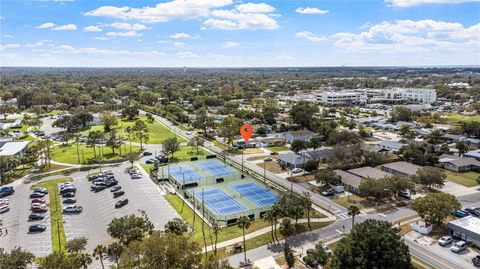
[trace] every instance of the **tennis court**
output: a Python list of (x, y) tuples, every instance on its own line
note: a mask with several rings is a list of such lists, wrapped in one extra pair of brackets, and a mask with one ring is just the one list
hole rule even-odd
[(205, 171), (213, 176), (221, 176), (225, 175), (234, 174), (235, 172), (217, 161), (213, 160), (202, 162), (196, 164)]
[(195, 181), (202, 180), (204, 177), (191, 168), (190, 166), (181, 165), (179, 166), (171, 167), (169, 168), (169, 172), (170, 176), (174, 178), (177, 182), (182, 184), (185, 183), (189, 183)]
[[(223, 216), (231, 214), (243, 212), (247, 210), (247, 208), (220, 189), (216, 188), (208, 190), (203, 192), (203, 199), (206, 206), (218, 216)], [(195, 197), (197, 201), (202, 201), (202, 192), (195, 192)]]
[(250, 183), (238, 184), (232, 186), (233, 189), (239, 193), (244, 197), (253, 203), (260, 207), (269, 206), (273, 204), (277, 201), (277, 197), (271, 192), (261, 187), (255, 183), (251, 182)]

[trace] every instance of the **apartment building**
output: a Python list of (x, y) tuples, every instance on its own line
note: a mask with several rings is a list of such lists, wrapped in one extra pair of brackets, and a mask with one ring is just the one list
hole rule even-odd
[(428, 104), (436, 102), (437, 98), (436, 91), (435, 89), (411, 88), (394, 88), (392, 89), (359, 89), (336, 91), (320, 92), (315, 94), (315, 100), (320, 103), (333, 106), (357, 104), (376, 103), (386, 102), (389, 103), (396, 103), (403, 102), (407, 100), (411, 100), (419, 103)]

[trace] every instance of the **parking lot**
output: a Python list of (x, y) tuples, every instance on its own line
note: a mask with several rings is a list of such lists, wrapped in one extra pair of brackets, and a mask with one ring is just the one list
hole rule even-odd
[[(108, 168), (103, 168), (111, 170), (125, 194), (115, 199), (109, 188), (96, 193), (90, 191), (91, 182), (86, 181), (87, 172), (80, 172), (70, 175), (73, 179), (73, 183), (77, 190), (75, 198), (77, 200), (76, 205), (84, 207), (80, 214), (63, 214), (64, 228), (67, 240), (77, 237), (84, 236), (88, 238), (87, 250), (91, 252), (96, 245), (110, 243), (111, 239), (106, 232), (107, 226), (113, 218), (120, 217), (130, 214), (137, 213), (140, 209), (146, 212), (156, 229), (163, 229), (165, 224), (175, 217), (179, 217), (176, 212), (161, 195), (154, 184), (146, 174), (139, 179), (132, 179), (127, 172), (129, 165), (125, 163)], [(8, 235), (0, 237), (0, 247), (11, 249), (16, 245), (29, 250), (37, 256), (43, 256), (51, 253), (51, 229), (49, 212), (44, 220), (35, 222), (47, 225), (47, 230), (41, 233), (28, 234), (28, 227), (34, 223), (28, 221), (30, 210), (29, 188), (30, 184), (21, 184), (15, 188), (15, 194), (7, 197), (10, 201), (10, 211), (0, 215), (3, 222), (3, 227), (8, 229)], [(116, 209), (114, 204), (120, 199), (128, 198), (129, 203), (122, 208)], [(69, 206), (64, 203), (61, 207)]]

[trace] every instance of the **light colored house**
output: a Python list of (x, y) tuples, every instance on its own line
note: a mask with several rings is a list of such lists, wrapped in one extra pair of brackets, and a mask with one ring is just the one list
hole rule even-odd
[(307, 155), (303, 156), (299, 155), (292, 152), (293, 153), (287, 153), (278, 155), (277, 161), (279, 165), (283, 167), (287, 167), (292, 169), (295, 168), (303, 168), (306, 162), (310, 161), (310, 157), (306, 156)]
[(438, 162), (438, 166), (455, 172), (478, 171), (480, 171), (480, 161), (474, 158), (470, 157), (459, 157), (451, 155), (442, 155), (439, 160)]
[(366, 166), (368, 167), (364, 167), (353, 169), (347, 170), (347, 172), (358, 176), (365, 179), (368, 178), (376, 179), (380, 179), (391, 175), (388, 173), (383, 171), (376, 168), (370, 167)]
[(398, 161), (400, 162), (395, 162), (382, 165), (382, 171), (395, 175), (405, 176), (409, 177), (415, 175), (418, 170), (421, 169), (421, 166), (402, 161)]
[(301, 153), (302, 157), (304, 153), (308, 158), (316, 161), (321, 163), (323, 162), (327, 162), (331, 157), (333, 153), (333, 148), (331, 147), (322, 147), (321, 148), (314, 150), (308, 151)]
[(342, 170), (336, 170), (334, 171), (339, 177), (340, 175), (342, 183), (347, 191), (357, 194), (359, 193), (359, 187), (361, 183), (364, 179), (356, 175), (346, 172)]
[(384, 149), (394, 153), (398, 152), (400, 149), (408, 145), (409, 144), (402, 143), (395, 141), (381, 141), (377, 143), (377, 145)]
[(300, 130), (296, 131), (291, 131), (287, 132), (284, 134), (284, 138), (285, 138), (287, 143), (291, 143), (294, 141), (298, 140), (306, 142), (310, 141), (311, 138), (316, 135), (315, 133), (308, 130)]
[(464, 157), (471, 157), (476, 159), (480, 161), (480, 149), (471, 151), (468, 152), (463, 154)]
[(286, 139), (283, 137), (258, 137), (254, 139), (257, 146), (258, 147), (263, 147), (280, 146), (284, 146), (286, 143)]

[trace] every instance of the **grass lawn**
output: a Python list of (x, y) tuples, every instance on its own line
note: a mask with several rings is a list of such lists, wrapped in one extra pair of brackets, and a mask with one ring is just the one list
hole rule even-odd
[(305, 174), (307, 175), (302, 175), (294, 176), (287, 179), (290, 181), (296, 183), (304, 183), (310, 181), (314, 181), (315, 179), (315, 174)]
[(38, 172), (41, 173), (49, 172), (62, 169), (68, 168), (71, 166), (67, 166), (55, 164), (52, 164), (48, 165), (44, 165), (44, 166), (39, 168)]
[[(146, 117), (142, 115), (139, 119), (143, 120), (147, 125), (149, 132), (149, 139), (148, 144), (161, 144), (164, 139), (172, 137), (177, 137), (179, 142), (186, 142), (186, 139), (176, 134), (165, 126), (157, 121), (152, 122), (154, 123), (149, 123), (146, 121)], [(125, 130), (128, 126), (133, 126), (136, 121), (128, 121), (123, 119), (119, 119), (118, 123), (119, 124), (113, 127), (117, 132), (117, 134), (121, 134), (126, 135)], [(82, 134), (87, 135), (91, 131), (96, 131), (98, 130), (103, 131), (103, 125), (97, 125), (95, 126), (91, 126), (90, 129), (83, 131)], [(139, 142), (138, 140), (132, 139), (133, 142)]]
[(290, 150), (287, 146), (273, 146), (271, 147), (267, 147), (266, 149), (273, 152), (287, 151)]
[(38, 187), (43, 187), (49, 190), (49, 206), (51, 225), (52, 247), (53, 251), (65, 250), (66, 239), (63, 225), (62, 208), (61, 200), (59, 192), (58, 183), (69, 182), (73, 180), (70, 178), (61, 178), (59, 179), (51, 180), (39, 183), (32, 186), (31, 189)]
[(351, 205), (355, 205), (360, 208), (358, 209), (363, 209), (364, 207), (365, 206), (361, 203), (366, 199), (354, 194), (350, 194), (352, 195), (342, 197), (340, 198), (334, 198), (331, 200), (340, 205), (341, 205), (346, 208), (350, 207)]
[(188, 146), (181, 146), (179, 151), (175, 152), (173, 155), (177, 160), (182, 161), (190, 160), (191, 157), (198, 157), (198, 159), (203, 159), (208, 153), (206, 150), (200, 147), (198, 149), (198, 154), (196, 149), (192, 147)]
[(282, 173), (287, 171), (286, 169), (282, 169), (282, 167), (275, 161), (271, 161), (267, 162), (261, 162), (256, 165), (262, 168), (266, 167), (266, 171), (267, 170), (273, 173)]
[(480, 121), (480, 115), (468, 116), (470, 115), (464, 115), (457, 113), (448, 113), (444, 114), (447, 116), (447, 123), (452, 124), (453, 122), (453, 124), (461, 122), (465, 122)]
[[(68, 145), (60, 145), (53, 148), (52, 160), (60, 162), (76, 164), (78, 163), (77, 148), (75, 144), (70, 144)], [(100, 153), (100, 147), (96, 147), (97, 158), (94, 157), (94, 151), (92, 147), (88, 147), (84, 144), (79, 144), (80, 159), (80, 163), (85, 164), (89, 163), (93, 163), (100, 160), (99, 151)], [(110, 147), (103, 147), (103, 156), (102, 161), (110, 161), (122, 159), (129, 151), (129, 147), (128, 143), (122, 146), (122, 156), (120, 156), (120, 149), (116, 149), (113, 155)], [(137, 152), (141, 149), (137, 146), (132, 146), (132, 151)]]
[[(185, 205), (182, 213), (182, 201), (177, 195), (173, 194), (168, 194), (164, 196), (167, 201), (171, 204), (182, 218), (192, 226), (193, 222), (193, 215), (194, 213), (192, 209), (186, 205)], [(222, 242), (231, 239), (242, 236), (242, 230), (235, 226), (230, 226), (228, 227), (221, 228), (218, 234), (218, 242)], [(204, 246), (202, 234), (201, 223), (201, 219), (197, 214), (194, 227), (194, 233), (190, 236), (194, 241), (200, 244), (200, 246)], [(246, 230), (246, 234), (247, 234), (265, 227), (269, 227), (269, 223), (262, 220), (254, 220), (249, 229)], [(210, 230), (209, 226), (205, 223), (205, 233), (208, 239), (209, 238)], [(210, 245), (209, 240), (207, 240), (207, 245)]]
[(476, 179), (480, 177), (480, 173), (472, 172), (472, 171), (460, 173), (457, 173), (449, 170), (443, 169), (442, 169), (445, 173), (447, 175), (447, 179), (456, 183), (469, 187), (477, 186), (478, 184), (476, 180)]

